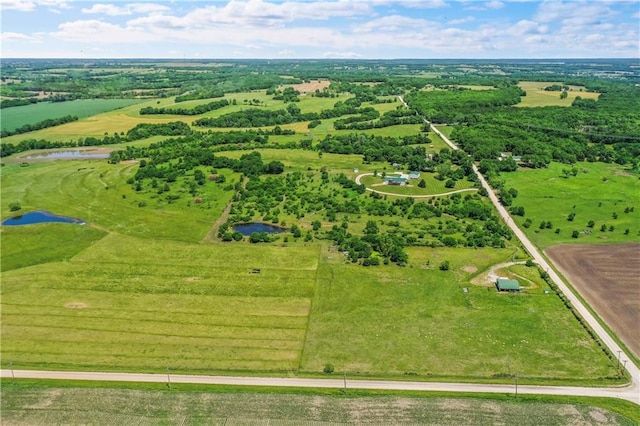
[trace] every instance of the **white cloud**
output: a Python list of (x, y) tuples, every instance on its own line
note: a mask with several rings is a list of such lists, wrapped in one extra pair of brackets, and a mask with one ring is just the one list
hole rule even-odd
[(0, 40), (4, 41), (13, 40), (34, 40), (34, 38), (25, 34), (13, 32), (4, 32), (0, 34)]
[(446, 22), (446, 24), (451, 25), (459, 25), (465, 23), (471, 22), (475, 20), (476, 19), (472, 16), (468, 16), (463, 18), (451, 20)]
[(37, 6), (52, 7), (61, 8), (65, 9), (69, 8), (66, 0), (0, 0), (0, 9), (5, 10), (14, 10), (28, 12), (35, 10)]
[(407, 8), (422, 9), (431, 9), (449, 7), (450, 5), (444, 0), (371, 0), (368, 2), (375, 6), (391, 6), (389, 7), (399, 6)]
[(356, 59), (361, 58), (364, 56), (355, 52), (346, 52), (332, 51), (328, 51), (330, 52), (326, 52), (322, 55), (324, 59), (325, 58), (330, 59), (328, 58), (335, 59)]
[(417, 19), (399, 15), (392, 15), (372, 20), (364, 24), (354, 27), (354, 32), (358, 33), (365, 32), (379, 31), (386, 32), (395, 32), (410, 29), (419, 29), (431, 26), (438, 26), (439, 24), (422, 19)]
[(496, 0), (492, 0), (494, 1), (491, 1), (484, 3), (484, 6), (490, 9), (500, 9), (504, 7), (504, 3), (500, 1)]
[(103, 14), (111, 16), (129, 15), (136, 14), (150, 14), (166, 12), (170, 11), (171, 9), (164, 5), (149, 3), (132, 3), (122, 6), (118, 6), (111, 4), (95, 4), (90, 8), (83, 8), (82, 12), (86, 14)]
[(52, 37), (63, 40), (87, 43), (113, 44), (118, 43), (136, 43), (152, 41), (156, 41), (157, 37), (139, 30), (127, 28), (97, 20), (77, 20), (59, 25), (58, 31), (48, 34)]

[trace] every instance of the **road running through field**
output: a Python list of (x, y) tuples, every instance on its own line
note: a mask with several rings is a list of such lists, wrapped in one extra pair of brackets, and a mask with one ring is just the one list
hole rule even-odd
[[(430, 198), (449, 195), (457, 193), (473, 191), (477, 191), (477, 188), (471, 188), (456, 190), (444, 193), (434, 194), (421, 195), (401, 194), (386, 192), (381, 191), (366, 187), (366, 191), (368, 191), (384, 195), (413, 198)], [(373, 173), (364, 173), (359, 175), (355, 178), (355, 182), (359, 185), (361, 184), (361, 178), (365, 176), (373, 176)]]
[(169, 374), (119, 373), (22, 370), (14, 370), (2, 369), (0, 373), (1, 378), (30, 379), (55, 379), (109, 382), (137, 382), (148, 383), (226, 385), (276, 387), (384, 390), (415, 391), (468, 392), (511, 394), (559, 395), (618, 398), (640, 404), (637, 389), (631, 386), (616, 388), (606, 388), (518, 385), (514, 384), (479, 384), (370, 380), (351, 379), (347, 377), (342, 377), (330, 379), (306, 378), (221, 376), (212, 376)]
[[(487, 192), (491, 201), (504, 221), (534, 260), (543, 270), (547, 272), (555, 284), (570, 302), (573, 307), (596, 333), (598, 337), (607, 347), (611, 353), (618, 356), (618, 361), (627, 371), (631, 377), (631, 389), (636, 403), (640, 403), (640, 368), (634, 363), (632, 359), (609, 334), (582, 302), (564, 282), (551, 266), (547, 260), (515, 223), (504, 206), (500, 203), (498, 198), (474, 163), (473, 169), (483, 187)], [(431, 129), (446, 143), (455, 151), (459, 148), (432, 124), (430, 123)]]

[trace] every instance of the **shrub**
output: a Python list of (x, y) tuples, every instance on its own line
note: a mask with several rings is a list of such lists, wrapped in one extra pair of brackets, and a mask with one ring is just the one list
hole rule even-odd
[(331, 363), (326, 363), (323, 369), (323, 372), (326, 374), (331, 374), (333, 373), (335, 369), (333, 364)]
[(439, 266), (439, 269), (443, 271), (445, 271), (449, 270), (450, 266), (450, 262), (448, 260), (444, 260), (446, 261), (441, 262)]
[(579, 232), (577, 231), (573, 231), (572, 236), (572, 238), (578, 238), (579, 236)]
[(21, 204), (18, 202), (12, 202), (9, 204), (9, 208), (11, 212), (21, 210)]

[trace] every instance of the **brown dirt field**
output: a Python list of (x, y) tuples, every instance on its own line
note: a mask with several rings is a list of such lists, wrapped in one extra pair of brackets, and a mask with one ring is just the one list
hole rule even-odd
[(549, 248), (544, 251), (582, 296), (636, 356), (640, 356), (640, 291), (640, 244), (623, 244), (621, 245), (560, 245)]
[(301, 93), (306, 93), (313, 92), (317, 89), (321, 91), (325, 88), (329, 87), (331, 81), (327, 80), (312, 80), (308, 83), (304, 83), (292, 85), (286, 85), (293, 88)]

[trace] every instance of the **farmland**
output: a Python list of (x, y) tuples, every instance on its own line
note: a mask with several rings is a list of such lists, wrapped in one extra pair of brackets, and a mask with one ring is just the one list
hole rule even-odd
[(640, 334), (637, 329), (637, 325), (640, 321), (640, 308), (637, 303), (640, 298), (640, 288), (638, 284), (638, 277), (640, 273), (640, 261), (638, 257), (640, 245), (636, 244), (624, 245), (560, 245), (552, 247), (546, 250), (547, 255), (556, 263), (563, 273), (597, 312), (634, 353), (636, 357), (640, 356)]
[(284, 424), (310, 422), (321, 425), (330, 424), (374, 423), (431, 424), (453, 423), (463, 425), (492, 424), (504, 422), (525, 425), (554, 424), (632, 425), (635, 421), (610, 409), (599, 407), (589, 400), (578, 403), (561, 400), (538, 401), (534, 398), (521, 397), (519, 401), (505, 399), (436, 396), (368, 394), (352, 391), (347, 395), (325, 393), (317, 395), (287, 391), (252, 392), (246, 389), (188, 388), (177, 384), (171, 392), (161, 388), (138, 390), (122, 388), (80, 387), (72, 385), (64, 387), (42, 385), (26, 386), (3, 383), (1, 394), (3, 421), (8, 424), (99, 424), (116, 422), (121, 423), (160, 424), (214, 424), (257, 423)]
[[(552, 384), (602, 386), (622, 384), (627, 380), (611, 355), (576, 318), (549, 285), (502, 220), (477, 181), (472, 166), (480, 166), (510, 208), (522, 208), (512, 217), (541, 249), (568, 243), (637, 243), (640, 220), (636, 128), (638, 121), (633, 109), (633, 89), (624, 81), (606, 81), (601, 93), (585, 92), (600, 83), (585, 78), (584, 86), (572, 85), (562, 108), (545, 93), (523, 97), (516, 77), (497, 82), (496, 74), (453, 75), (442, 80), (427, 67), (389, 65), (383, 77), (373, 64), (346, 79), (326, 64), (256, 62), (220, 71), (209, 66), (169, 73), (140, 66), (135, 87), (128, 83), (121, 91), (141, 90), (151, 97), (121, 108), (88, 113), (82, 120), (3, 139), (2, 178), (2, 218), (41, 209), (84, 220), (86, 225), (38, 224), (26, 228), (2, 226), (1, 359), (15, 368), (207, 374), (276, 375), (321, 377), (346, 373), (354, 377), (473, 382)], [(111, 150), (109, 160), (37, 161), (27, 156), (62, 141), (71, 150), (80, 139), (84, 148)], [(494, 421), (486, 405), (446, 400), (442, 406), (462, 406), (460, 422)], [(556, 406), (540, 422), (588, 421), (591, 410)], [(452, 151), (423, 123), (423, 117), (450, 124), (442, 132), (458, 139), (464, 151)], [(328, 421), (366, 419), (374, 404), (350, 411), (357, 402), (350, 402), (334, 417), (322, 415)], [(257, 222), (281, 227), (283, 233), (242, 235), (233, 226)], [(407, 187), (382, 186), (382, 174), (421, 172)], [(495, 275), (521, 279), (522, 291), (516, 295), (496, 292)], [(127, 419), (161, 418), (164, 414), (143, 414), (134, 406)], [(605, 412), (595, 417), (611, 423), (625, 421)], [(520, 163), (500, 157), (503, 151), (523, 157)], [(256, 407), (255, 418), (279, 420)], [(575, 93), (594, 101), (571, 105)], [(533, 415), (519, 407), (508, 418)], [(139, 394), (140, 404), (163, 396)], [(191, 404), (186, 396), (171, 418)], [(14, 416), (29, 416), (16, 402)], [(42, 139), (41, 143), (17, 145), (24, 139)], [(2, 109), (3, 114), (40, 105)], [(207, 111), (192, 109), (222, 101)], [(387, 406), (419, 403), (393, 400)], [(78, 404), (77, 395), (69, 394), (69, 405)], [(37, 402), (47, 396), (23, 394)], [(230, 418), (222, 411), (207, 415)], [(78, 84), (87, 83), (79, 70)]]
[(527, 94), (523, 97), (521, 101), (517, 106), (520, 107), (532, 107), (555, 106), (569, 107), (576, 97), (580, 97), (584, 99), (592, 99), (597, 100), (600, 93), (587, 92), (584, 87), (574, 86), (568, 86), (567, 97), (563, 99), (560, 97), (561, 91), (547, 91), (543, 88), (559, 83), (557, 82), (539, 82), (523, 81), (518, 84)]
[(0, 110), (0, 122), (2, 122), (2, 129), (11, 131), (26, 124), (33, 124), (51, 118), (56, 118), (68, 115), (72, 115), (84, 118), (112, 110), (140, 103), (142, 100), (134, 99), (88, 99), (86, 100), (81, 100), (62, 102), (41, 102), (32, 105), (9, 108), (4, 108)]

